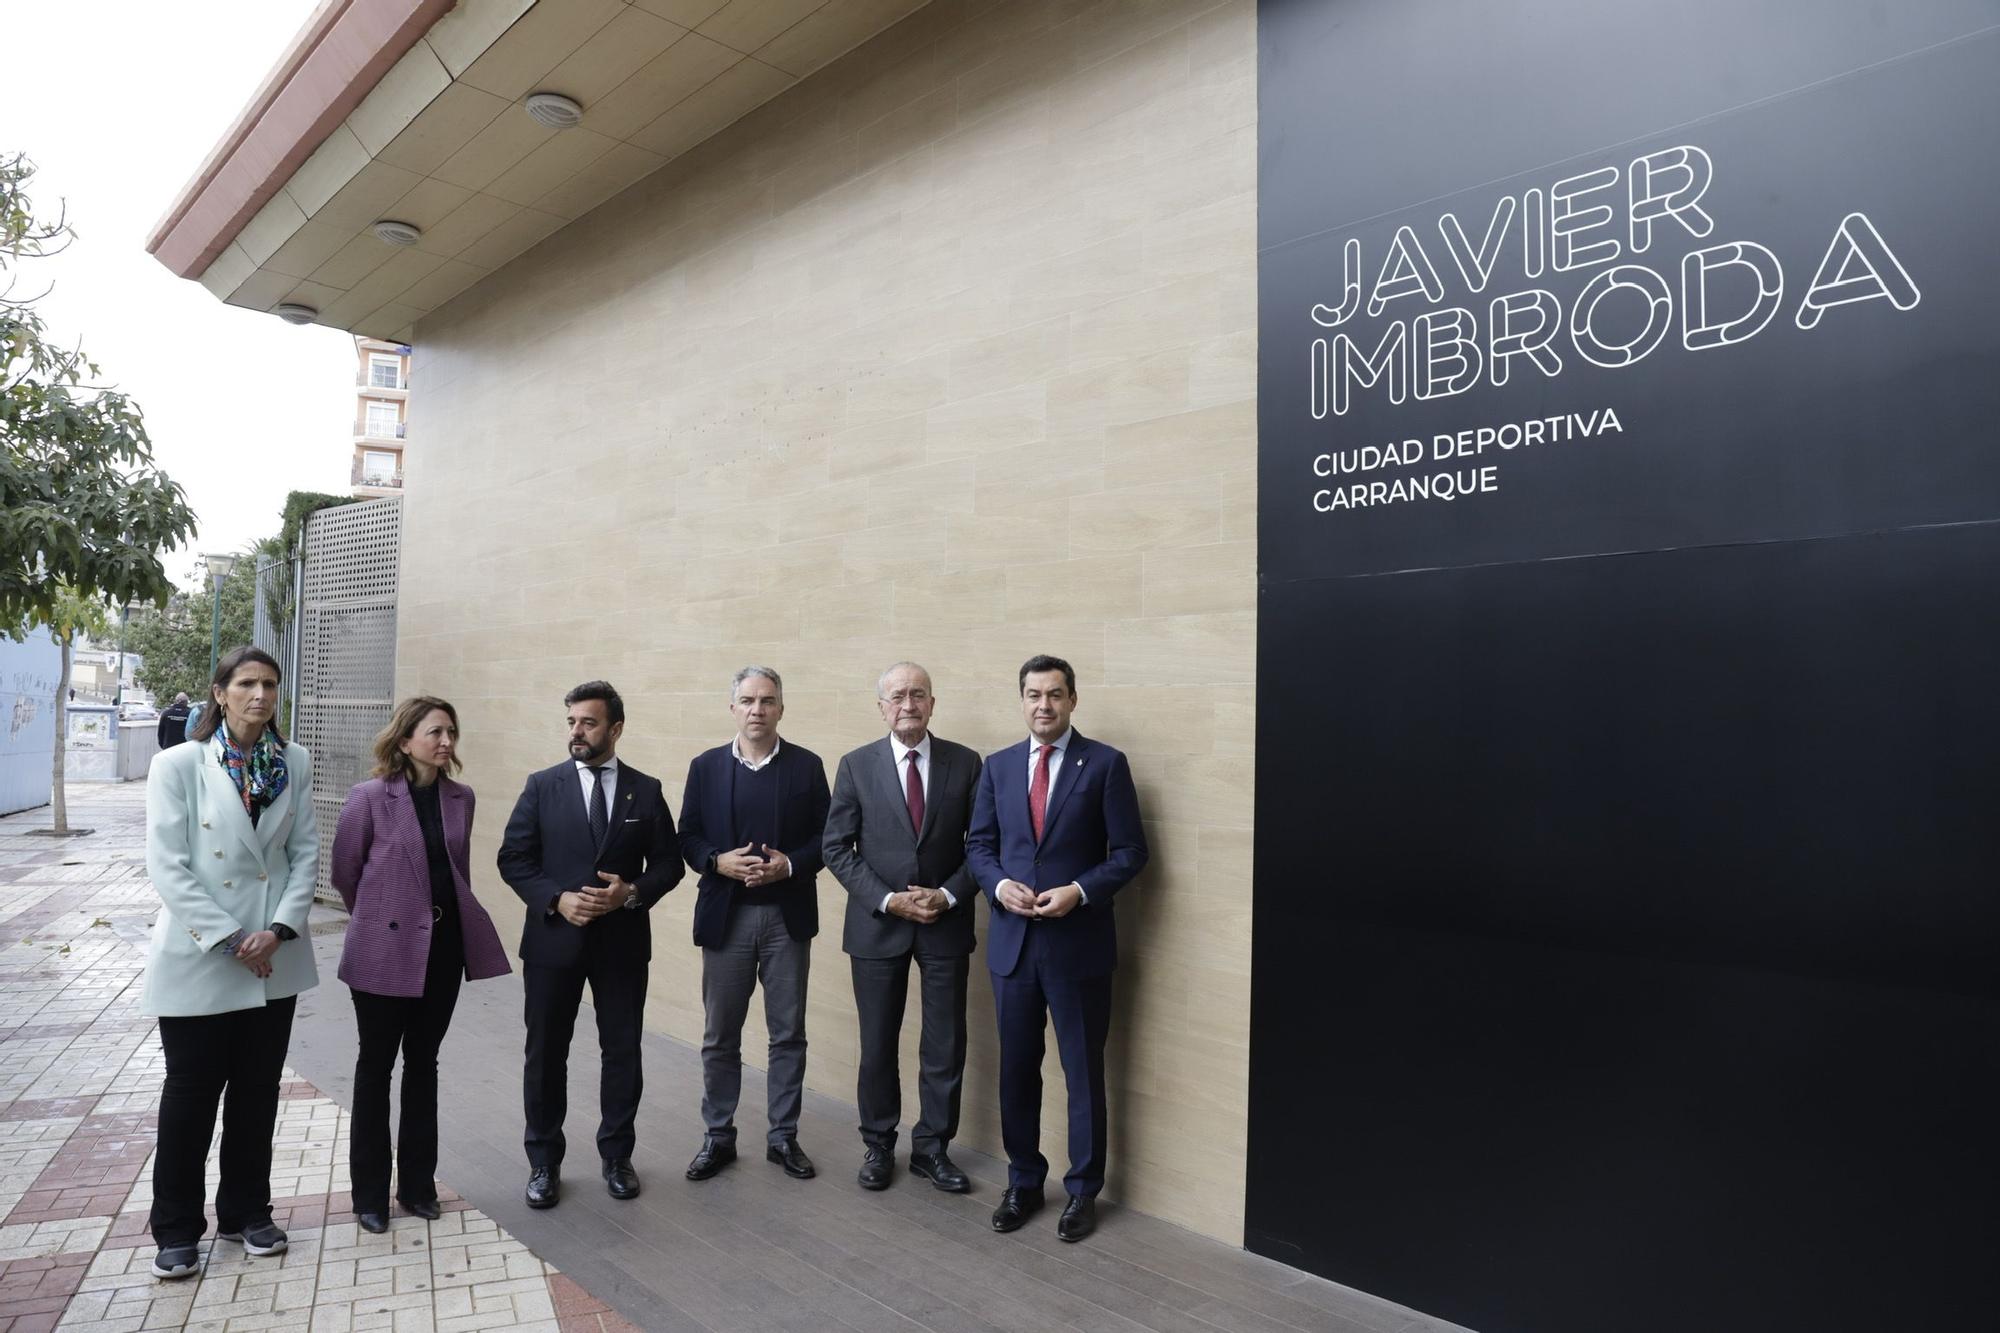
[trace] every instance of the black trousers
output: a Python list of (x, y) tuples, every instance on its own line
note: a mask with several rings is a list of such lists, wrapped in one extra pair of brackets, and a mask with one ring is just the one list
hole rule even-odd
[(285, 997), (259, 1007), (212, 1015), (160, 1018), (158, 1025), (166, 1068), (159, 1113), (150, 1226), (155, 1242), (161, 1246), (196, 1243), (206, 1231), (204, 1167), (220, 1104), (223, 1125), (220, 1152), (220, 1175), (215, 1200), (218, 1231), (230, 1235), (272, 1220), (270, 1177), (278, 1093), (296, 1005), (295, 997)]
[(920, 971), (919, 1116), (911, 1137), (914, 1151), (932, 1155), (946, 1148), (957, 1134), (967, 1039), (966, 1013), (969, 955), (933, 956), (915, 953), (889, 958), (850, 958), (859, 1023), (860, 1053), (857, 1093), (861, 1137), (869, 1145), (894, 1149), (902, 1106), (899, 1060), (900, 1035), (906, 1007), (911, 959)]
[(403, 1059), (399, 1125), (396, 1137), (397, 1198), (406, 1205), (434, 1202), (437, 1198), (435, 1175), (438, 1153), (438, 1054), (456, 1006), (463, 971), (462, 945), (440, 937), (432, 947), (445, 960), (428, 968), (424, 992), (418, 997), (394, 997), (352, 990), (359, 1038), (350, 1144), (351, 1190), (355, 1212), (388, 1212), (391, 1169), (390, 1084), (399, 1048)]
[(568, 1055), (579, 1005), (587, 981), (595, 1010), (601, 1055), (600, 1120), (596, 1141), (599, 1157), (607, 1159), (631, 1157), (636, 1140), (635, 1121), (642, 1090), (640, 1038), (649, 967), (642, 958), (609, 959), (588, 954), (576, 965), (559, 967), (525, 961), (523, 968), (526, 1030), (524, 1079), (525, 1149), (530, 1166), (558, 1168), (567, 1148), (563, 1129), (568, 1103)]

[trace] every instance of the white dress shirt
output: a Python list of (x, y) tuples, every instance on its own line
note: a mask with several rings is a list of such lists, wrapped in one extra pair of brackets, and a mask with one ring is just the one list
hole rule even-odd
[[(931, 739), (927, 731), (916, 747), (906, 746), (892, 734), (889, 738), (895, 763), (898, 788), (907, 792), (906, 773), (910, 755), (914, 753), (921, 788), (924, 794), (927, 811), (930, 799)], [(950, 908), (956, 908), (957, 900), (948, 889), (938, 885)], [(890, 894), (885, 896), (878, 910), (887, 915)]]
[[(613, 807), (617, 783), (618, 765), (615, 756), (605, 761), (600, 773), (607, 815)], [(582, 761), (575, 761), (587, 819), (590, 810), (593, 782), (590, 766)]]
[(781, 747), (781, 740), (775, 738), (771, 751), (761, 760), (752, 760), (745, 757), (740, 747), (740, 736), (732, 738), (730, 746), (732, 755), (738, 762), (751, 771), (759, 771), (770, 764), (775, 758)]
[[(1032, 792), (1035, 775), (1041, 762), (1041, 747), (1045, 744), (1053, 744), (1055, 750), (1049, 757), (1049, 784), (1045, 809), (1053, 805), (1054, 796), (1064, 769), (1064, 761), (1074, 733), (1073, 727), (1068, 727), (1054, 742), (1045, 742), (1031, 734), (1028, 739), (1029, 747), (1027, 773), (1028, 788)], [(1080, 900), (1087, 905), (1088, 899), (1079, 886)]]
[[(1056, 751), (1050, 756), (1048, 797), (1052, 803), (1063, 769), (1063, 761), (1074, 732), (1072, 726), (1053, 742)], [(1027, 785), (1032, 792), (1035, 775), (1040, 763), (1040, 750), (1043, 745), (1052, 742), (1044, 742), (1031, 734), (1028, 740), (1029, 748), (1027, 774)]]
[[(597, 778), (601, 783), (608, 822), (615, 807), (618, 771), (618, 762), (614, 756), (603, 763)], [(593, 779), (589, 765), (583, 761), (574, 761), (578, 772), (587, 821), (590, 813)], [(644, 905), (635, 891), (622, 906), (627, 909), (638, 910)]]

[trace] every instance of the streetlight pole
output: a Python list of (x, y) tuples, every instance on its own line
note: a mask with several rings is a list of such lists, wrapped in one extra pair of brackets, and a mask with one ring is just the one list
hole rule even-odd
[(236, 555), (212, 554), (204, 557), (212, 584), (212, 599), (213, 609), (211, 643), (210, 676), (212, 680), (219, 662), (221, 611), (220, 605), (223, 587), (230, 575), (237, 559)]

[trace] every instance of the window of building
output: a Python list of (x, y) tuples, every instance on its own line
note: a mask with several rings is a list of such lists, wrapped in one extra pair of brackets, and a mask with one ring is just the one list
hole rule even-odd
[(399, 437), (399, 408), (396, 403), (370, 400), (366, 406), (365, 426), (367, 435), (373, 438), (393, 439)]
[(393, 484), (397, 468), (397, 456), (389, 451), (363, 451), (363, 484), (382, 486)]
[(404, 387), (403, 383), (400, 358), (394, 355), (370, 353), (368, 383), (370, 387), (395, 389)]

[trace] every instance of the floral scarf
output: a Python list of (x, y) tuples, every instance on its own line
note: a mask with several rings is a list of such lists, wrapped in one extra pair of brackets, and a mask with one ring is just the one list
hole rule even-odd
[(254, 827), (263, 808), (268, 807), (285, 789), (288, 777), (282, 750), (274, 741), (268, 728), (246, 751), (238, 747), (229, 736), (226, 726), (216, 732), (220, 747), (221, 762), (238, 790)]

